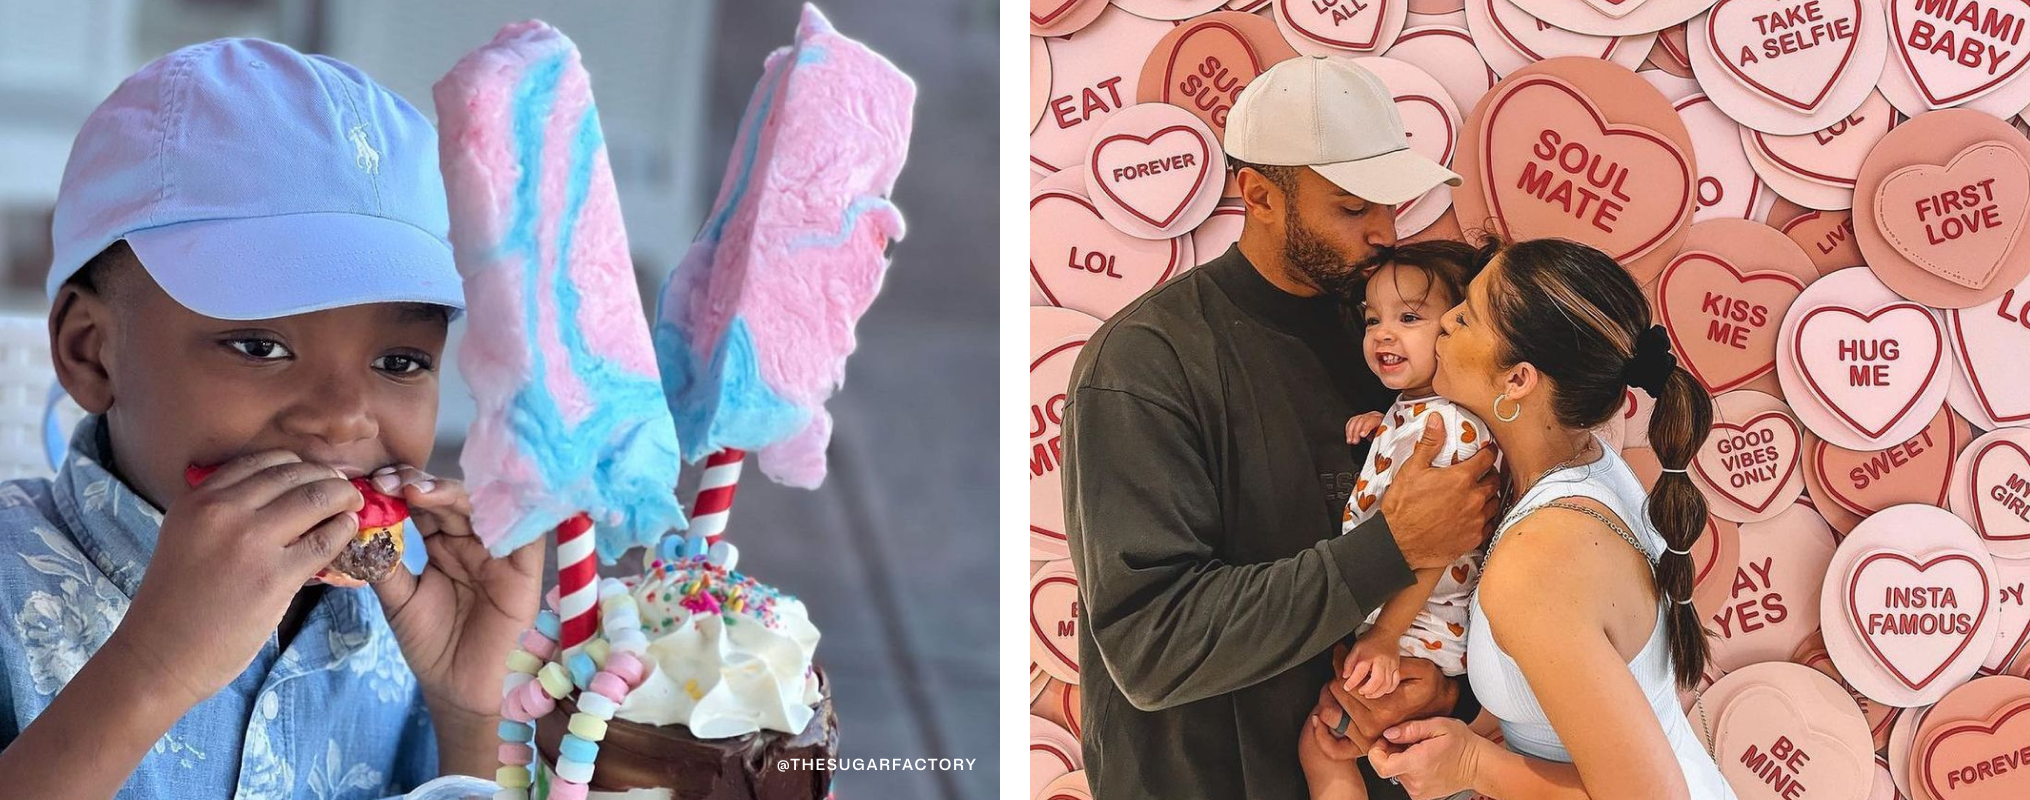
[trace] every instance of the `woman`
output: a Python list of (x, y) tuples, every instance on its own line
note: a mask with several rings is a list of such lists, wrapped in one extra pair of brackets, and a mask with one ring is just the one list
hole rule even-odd
[[(1692, 602), (1690, 547), (1706, 523), (1706, 503), (1684, 472), (1712, 422), (1709, 397), (1669, 353), (1669, 341), (1632, 278), (1603, 252), (1561, 239), (1488, 243), (1465, 302), (1445, 313), (1441, 323), (1435, 391), (1491, 423), (1515, 499), (1489, 545), (1485, 570), (1471, 607), (1467, 656), (1469, 681), (1483, 706), (1501, 720), (1506, 750), (1449, 719), (1418, 720), (1390, 728), (1368, 757), (1378, 774), (1401, 782), (1414, 798), (1441, 797), (1468, 789), (1504, 800), (1632, 797), (1701, 800), (1735, 797), (1681, 712), (1677, 691), (1699, 680), (1708, 651)], [(1621, 457), (1590, 431), (1619, 411), (1628, 386), (1657, 399), (1648, 437), (1664, 472), (1648, 493)], [(1357, 762), (1321, 760), (1332, 734), (1315, 716), (1307, 725), (1306, 766), (1316, 796), (1332, 796), (1320, 768), (1348, 773)]]

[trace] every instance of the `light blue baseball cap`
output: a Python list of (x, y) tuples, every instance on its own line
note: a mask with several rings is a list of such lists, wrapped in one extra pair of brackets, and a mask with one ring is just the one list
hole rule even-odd
[(219, 319), (263, 319), (375, 302), (420, 302), (464, 309), (462, 285), (448, 240), (448, 213), (434, 128), (415, 108), (347, 63), (258, 39), (234, 38), (189, 46), (154, 61), (123, 82), (83, 123), (66, 165), (53, 219), (54, 259), (45, 285), (49, 297), (96, 254), (123, 238), (165, 293), (193, 312)]

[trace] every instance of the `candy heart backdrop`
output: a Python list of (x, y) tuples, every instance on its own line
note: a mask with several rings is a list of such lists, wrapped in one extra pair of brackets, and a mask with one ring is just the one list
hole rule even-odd
[[(1715, 515), (1697, 546), (1697, 600), (1717, 656), (1699, 692), (1685, 693), (1686, 710), (1741, 798), (2018, 798), (2030, 796), (2030, 605), (2030, 369), (2030, 142), (2022, 116), (2030, 101), (2030, 3), (2015, 0), (1031, 0), (1031, 489), (1032, 792), (1081, 796), (1077, 590), (1063, 535), (1058, 436), (1070, 364), (1095, 328), (1137, 296), (1221, 254), (1238, 239), (1243, 216), (1218, 143), (1236, 95), (1261, 72), (1285, 59), (1323, 55), (1360, 59), (1393, 93), (1412, 146), (1466, 178), (1398, 207), (1400, 238), (1471, 237), (1480, 231), (1580, 239), (1616, 256), (1645, 287), (1684, 364), (1715, 393), (1718, 425), (1694, 463)], [(1632, 394), (1627, 413), (1603, 430), (1646, 481), (1658, 473), (1646, 440), (1647, 405)]]

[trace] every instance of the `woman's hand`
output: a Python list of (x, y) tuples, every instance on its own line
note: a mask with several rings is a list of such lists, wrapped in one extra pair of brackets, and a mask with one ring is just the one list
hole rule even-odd
[(1414, 799), (1439, 798), (1475, 788), (1480, 754), (1492, 743), (1469, 730), (1465, 724), (1450, 718), (1429, 718), (1399, 724), (1386, 730), (1369, 754), (1370, 762), (1380, 777), (1396, 779)]
[(429, 559), (421, 576), (398, 568), (374, 587), (402, 652), (416, 676), (436, 726), (442, 772), (485, 776), (494, 757), (494, 734), (507, 655), (516, 645), (516, 637), (532, 624), (539, 606), (545, 546), (540, 539), (496, 560), (471, 531), (471, 500), (461, 482), (438, 478), (400, 464), (374, 473), (376, 487), (405, 498)]

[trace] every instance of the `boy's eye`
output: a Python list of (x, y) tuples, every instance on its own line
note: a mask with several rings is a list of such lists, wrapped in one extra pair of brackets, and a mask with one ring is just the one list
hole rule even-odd
[(236, 339), (226, 344), (242, 354), (257, 360), (277, 360), (290, 357), (291, 353), (286, 347), (277, 341), (264, 339)]
[(1378, 317), (1372, 316), (1366, 316), (1364, 320), (1365, 326), (1371, 327), (1379, 324), (1379, 320)]
[(1400, 320), (1405, 323), (1413, 323), (1418, 321), (1421, 319), (1417, 314), (1411, 313), (1405, 313), (1401, 315)]
[(420, 358), (398, 354), (383, 356), (376, 360), (374, 364), (375, 368), (387, 372), (398, 374), (412, 374), (429, 370), (429, 365)]

